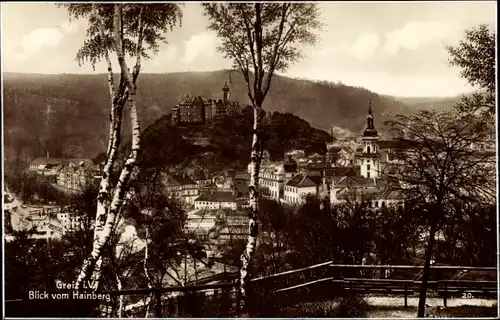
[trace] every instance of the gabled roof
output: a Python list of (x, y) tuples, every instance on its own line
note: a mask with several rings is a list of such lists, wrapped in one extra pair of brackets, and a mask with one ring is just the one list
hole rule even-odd
[(210, 105), (212, 100), (204, 96), (192, 96), (188, 94), (183, 98), (179, 104), (181, 106), (196, 105), (194, 104), (203, 105)]
[(295, 176), (285, 185), (300, 188), (310, 187), (314, 187), (318, 186), (321, 182), (321, 176), (313, 176), (300, 174)]
[(348, 191), (353, 191), (360, 195), (372, 200), (403, 200), (403, 193), (401, 189), (387, 189), (383, 187), (372, 188), (357, 190), (354, 188), (350, 188), (346, 187), (339, 190), (337, 194), (339, 199), (346, 199), (349, 195)]
[(192, 179), (196, 181), (197, 180), (207, 180), (207, 179), (203, 170), (199, 169), (195, 169), (193, 172), (192, 177)]
[(190, 178), (186, 176), (178, 175), (172, 175), (170, 174), (166, 176), (165, 182), (169, 185), (176, 185), (180, 186), (187, 185), (195, 185), (196, 183)]
[(36, 165), (34, 166), (43, 165), (67, 165), (71, 163), (82, 166), (90, 166), (94, 165), (94, 163), (91, 159), (77, 158), (55, 158), (37, 157), (31, 161), (30, 165)]
[(195, 201), (199, 201), (218, 202), (236, 202), (236, 199), (232, 193), (233, 192), (229, 192), (219, 191), (217, 192), (213, 192), (212, 194), (208, 194), (202, 195), (199, 197), (195, 199)]
[(375, 187), (377, 183), (373, 180), (375, 179), (361, 177), (359, 176), (344, 176), (334, 181), (336, 187)]
[(318, 163), (312, 163), (307, 166), (308, 171), (309, 170), (311, 170), (318, 171), (316, 170), (330, 169), (334, 167), (329, 163), (320, 162)]
[(234, 177), (233, 180), (250, 180), (250, 175), (246, 172), (241, 172), (237, 173)]
[(359, 169), (359, 167), (334, 167), (326, 169), (325, 170), (325, 176), (329, 177), (333, 177), (338, 176), (336, 177), (347, 176), (354, 176), (358, 175)]

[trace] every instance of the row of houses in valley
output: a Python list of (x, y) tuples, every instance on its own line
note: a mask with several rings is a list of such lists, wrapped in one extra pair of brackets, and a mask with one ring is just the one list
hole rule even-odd
[[(59, 239), (67, 233), (79, 230), (83, 227), (83, 222), (81, 216), (71, 212), (66, 208), (58, 206), (17, 206), (9, 210), (9, 214), (5, 217), (9, 219), (8, 224), (12, 227), (11, 231), (30, 230), (34, 233), (31, 236), (32, 239), (46, 240)], [(11, 220), (15, 214), (21, 221), (14, 226)]]
[(29, 166), (29, 170), (47, 178), (53, 182), (56, 185), (69, 191), (75, 191), (79, 190), (87, 184), (100, 178), (101, 167), (89, 159), (61, 158), (50, 158), (47, 154), (47, 157), (38, 157), (31, 161)]

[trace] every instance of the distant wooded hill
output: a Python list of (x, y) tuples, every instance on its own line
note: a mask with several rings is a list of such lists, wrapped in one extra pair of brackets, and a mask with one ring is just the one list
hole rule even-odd
[[(71, 74), (49, 75), (5, 73), (4, 78), (4, 101), (5, 149), (7, 159), (27, 159), (48, 154), (52, 157), (92, 157), (105, 150), (107, 144), (108, 126), (109, 102), (106, 75), (79, 75)], [(326, 82), (316, 82), (276, 76), (264, 105), (266, 111), (278, 111), (282, 113), (291, 113), (307, 121), (314, 127), (326, 130), (336, 127), (349, 133), (359, 133), (364, 127), (369, 98), (371, 98), (377, 129), (383, 133), (382, 122), (397, 114), (408, 114), (416, 109), (390, 97), (382, 96), (364, 89)], [(222, 85), (228, 80), (231, 90), (231, 99), (238, 101), (243, 105), (248, 103), (246, 86), (240, 74), (235, 72), (229, 77), (229, 71), (215, 71), (213, 72), (191, 72), (164, 74), (141, 74), (138, 83), (138, 100), (142, 129), (146, 128), (158, 119), (170, 113), (171, 108), (186, 94), (203, 95), (212, 98), (220, 98)], [(124, 122), (124, 141), (128, 141), (128, 122)]]

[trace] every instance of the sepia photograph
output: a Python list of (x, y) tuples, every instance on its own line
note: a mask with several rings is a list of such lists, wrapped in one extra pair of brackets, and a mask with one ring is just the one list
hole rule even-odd
[(2, 318), (499, 318), (499, 233), (497, 199), (497, 94), (496, 1), (400, 2), (323, 1), (19, 2), (1, 2), (2, 180), (3, 215)]

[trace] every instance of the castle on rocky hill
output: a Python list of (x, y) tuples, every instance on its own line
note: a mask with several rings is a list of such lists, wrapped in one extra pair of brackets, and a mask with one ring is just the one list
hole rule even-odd
[(229, 97), (230, 95), (230, 89), (226, 81), (222, 89), (222, 99), (211, 99), (204, 96), (193, 96), (189, 94), (184, 97), (179, 104), (172, 108), (172, 126), (210, 125), (217, 124), (224, 116), (233, 116), (239, 114), (241, 110), (239, 103), (236, 101), (231, 101)]

